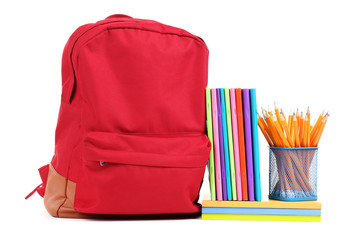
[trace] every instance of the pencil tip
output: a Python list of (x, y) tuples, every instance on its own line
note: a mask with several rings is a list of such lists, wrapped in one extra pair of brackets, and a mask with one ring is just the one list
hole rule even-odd
[(264, 117), (265, 119), (266, 117), (266, 111), (262, 106), (262, 113)]
[(263, 115), (266, 120), (268, 117), (267, 112), (265, 111), (263, 111)]

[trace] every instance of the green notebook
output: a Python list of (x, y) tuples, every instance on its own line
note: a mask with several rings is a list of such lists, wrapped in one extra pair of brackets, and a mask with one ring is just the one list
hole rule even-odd
[(214, 160), (213, 139), (213, 130), (212, 115), (211, 96), (211, 90), (212, 89), (206, 88), (206, 104), (207, 124), (207, 134), (212, 146), (211, 148), (209, 160), (209, 168), (210, 182), (211, 200), (216, 200), (215, 178)]
[(237, 193), (236, 182), (235, 166), (234, 153), (233, 139), (232, 126), (232, 118), (231, 114), (230, 97), (230, 92), (229, 88), (225, 88), (224, 90), (225, 94), (226, 115), (227, 124), (228, 140), (229, 150), (230, 168), (231, 184), (232, 192), (234, 193), (232, 197), (233, 199), (231, 200), (237, 200), (237, 196), (236, 191)]

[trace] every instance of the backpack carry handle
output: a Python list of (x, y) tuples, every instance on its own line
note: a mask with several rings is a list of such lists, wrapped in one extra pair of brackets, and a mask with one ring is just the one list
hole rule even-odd
[(109, 16), (105, 19), (118, 18), (133, 18), (129, 16), (124, 14), (114, 14)]

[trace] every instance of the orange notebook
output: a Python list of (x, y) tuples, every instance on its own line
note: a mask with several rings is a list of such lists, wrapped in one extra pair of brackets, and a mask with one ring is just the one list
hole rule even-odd
[(237, 112), (238, 130), (238, 140), (239, 144), (240, 160), (241, 175), (242, 191), (242, 200), (248, 200), (247, 176), (246, 167), (245, 143), (244, 133), (243, 114), (242, 93), (241, 89), (235, 89), (236, 101)]

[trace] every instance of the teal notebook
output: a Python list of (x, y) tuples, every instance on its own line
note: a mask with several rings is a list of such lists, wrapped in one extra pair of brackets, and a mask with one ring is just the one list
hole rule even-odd
[(254, 180), (255, 200), (257, 201), (261, 201), (261, 192), (260, 171), (259, 150), (258, 130), (257, 113), (256, 93), (256, 89), (250, 89), (250, 98), (251, 120), (251, 124), (252, 142), (253, 158)]

